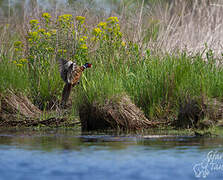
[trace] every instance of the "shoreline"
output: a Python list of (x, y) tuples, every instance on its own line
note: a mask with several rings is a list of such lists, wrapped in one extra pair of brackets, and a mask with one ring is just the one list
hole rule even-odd
[[(143, 132), (162, 131), (167, 129), (174, 134), (179, 132), (185, 134), (198, 136), (215, 135), (217, 131), (222, 125), (222, 120), (213, 120), (211, 121), (204, 117), (197, 122), (198, 124), (197, 126), (185, 127), (184, 125), (181, 127), (172, 122), (168, 122), (164, 120), (160, 120), (160, 122), (156, 120), (152, 121), (150, 120), (147, 122), (152, 122), (154, 123), (147, 126), (141, 126), (138, 128), (131, 127), (126, 124), (125, 123), (126, 127), (122, 126), (114, 126), (114, 122), (110, 121), (110, 123), (105, 117), (104, 121), (109, 122), (108, 126), (101, 126), (97, 127), (97, 120), (92, 129), (87, 129), (85, 123), (80, 117), (74, 117), (69, 116), (69, 111), (71, 111), (71, 108), (57, 110), (51, 111), (42, 111), (32, 104), (30, 100), (20, 94), (20, 96), (13, 94), (10, 90), (11, 94), (9, 97), (19, 99), (26, 99), (26, 102), (23, 101), (17, 104), (11, 103), (8, 96), (1, 95), (0, 118), (0, 128), (20, 128), (18, 129), (27, 128), (52, 128), (77, 129), (81, 132), (92, 132), (90, 131), (103, 132), (109, 131), (118, 132), (138, 132), (145, 133)], [(112, 111), (112, 107), (114, 110), (114, 103), (110, 110), (105, 108), (108, 112)], [(88, 118), (92, 118), (96, 114), (92, 114), (92, 115), (88, 115)], [(115, 116), (111, 120), (116, 121)], [(122, 116), (119, 113), (116, 117)], [(132, 124), (136, 126), (140, 124)], [(221, 134), (220, 131), (216, 134)], [(26, 112), (33, 112), (29, 114)], [(131, 103), (130, 106), (134, 106)], [(107, 113), (106, 111), (102, 113)], [(190, 117), (195, 117), (194, 115)], [(142, 114), (139, 116), (142, 117)]]

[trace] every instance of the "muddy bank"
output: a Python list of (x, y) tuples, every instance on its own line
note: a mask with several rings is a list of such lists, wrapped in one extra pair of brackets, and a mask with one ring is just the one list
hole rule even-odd
[[(144, 115), (143, 111), (134, 104), (128, 96), (124, 96), (120, 98), (112, 98), (108, 100), (102, 105), (99, 103), (95, 102), (91, 104), (83, 104), (79, 109), (80, 123), (74, 116), (72, 120), (65, 115), (61, 115), (65, 110), (68, 115), (69, 110), (59, 109), (55, 110), (52, 116), (52, 112), (43, 112), (31, 103), (31, 101), (25, 96), (21, 94), (16, 94), (10, 91), (5, 95), (0, 95), (0, 127), (25, 127), (40, 126), (61, 127), (59, 126), (68, 127), (73, 127), (80, 124), (83, 131), (112, 129), (125, 130), (139, 130), (160, 127), (172, 127), (185, 129), (190, 128), (207, 128), (216, 125), (223, 126), (223, 104), (215, 99), (198, 101), (194, 99), (189, 99), (182, 102), (179, 108), (177, 117), (171, 121), (166, 118), (159, 120), (149, 119)], [(50, 118), (43, 118), (44, 113), (51, 113)]]

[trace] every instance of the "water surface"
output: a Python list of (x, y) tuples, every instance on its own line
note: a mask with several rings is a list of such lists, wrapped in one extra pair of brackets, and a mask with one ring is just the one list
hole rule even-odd
[[(223, 179), (223, 170), (213, 170), (210, 162), (202, 170), (200, 163), (207, 159), (207, 154), (212, 151), (222, 155), (222, 150), (223, 138), (219, 137), (211, 138), (198, 138), (191, 136), (171, 136), (149, 135), (145, 136), (137, 135), (108, 135), (104, 134), (90, 135), (83, 135), (77, 134), (73, 131), (67, 131), (49, 130), (45, 131), (15, 130), (6, 131), (1, 130), (0, 135), (0, 179), (20, 180), (65, 179), (69, 180), (74, 179), (80, 179), (87, 180), (92, 179), (103, 180), (107, 179), (111, 180), (124, 179), (143, 179), (147, 180), (152, 179), (196, 179), (194, 169), (201, 170), (201, 178), (204, 174), (205, 179)], [(223, 159), (219, 159), (214, 162), (219, 165), (223, 164)], [(205, 174), (205, 168), (209, 174)]]

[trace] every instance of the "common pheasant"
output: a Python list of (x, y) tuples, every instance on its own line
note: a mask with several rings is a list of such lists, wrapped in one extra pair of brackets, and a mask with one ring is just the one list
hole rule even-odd
[(79, 81), (83, 71), (87, 68), (91, 68), (92, 64), (88, 63), (86, 63), (82, 66), (79, 66), (74, 62), (63, 59), (59, 59), (59, 63), (60, 73), (61, 77), (66, 84), (64, 86), (62, 94), (62, 98), (61, 105), (64, 106), (65, 106), (70, 95), (71, 90), (75, 85), (79, 84)]

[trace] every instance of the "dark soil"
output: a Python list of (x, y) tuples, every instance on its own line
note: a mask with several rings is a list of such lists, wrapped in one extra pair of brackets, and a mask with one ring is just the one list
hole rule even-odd
[(197, 128), (201, 129), (208, 128), (211, 126), (215, 125), (220, 120), (222, 120), (223, 116), (223, 103), (215, 99), (204, 99), (204, 98), (199, 100), (188, 98), (181, 103), (179, 109), (178, 117), (177, 118), (175, 122), (174, 120), (173, 126), (180, 128), (186, 129), (187, 128)]

